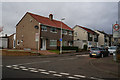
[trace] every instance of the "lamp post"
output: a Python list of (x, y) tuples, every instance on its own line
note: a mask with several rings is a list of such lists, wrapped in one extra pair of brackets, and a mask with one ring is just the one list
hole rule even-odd
[(65, 20), (65, 18), (62, 18), (61, 21), (61, 33), (60, 42), (61, 40), (60, 47), (60, 54), (62, 54), (62, 20)]
[(38, 37), (38, 52), (40, 48), (40, 27), (41, 23), (39, 23), (39, 27), (38, 31), (39, 29), (38, 34), (39, 34)]

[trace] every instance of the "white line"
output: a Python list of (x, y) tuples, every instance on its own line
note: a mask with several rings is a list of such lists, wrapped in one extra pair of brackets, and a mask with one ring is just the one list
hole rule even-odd
[(15, 67), (19, 65), (11, 65)]
[(13, 66), (6, 66), (7, 68), (11, 68)]
[(58, 73), (55, 71), (49, 71), (47, 72), (54, 73)]
[(27, 67), (21, 66), (18, 67), (21, 68), (25, 68)]
[(68, 73), (61, 73), (59, 74), (66, 75), (71, 75)]
[(55, 76), (61, 77), (63, 75), (56, 74), (52, 74)]
[(37, 72), (39, 71), (31, 70), (29, 71), (33, 72)]
[(32, 69), (36, 70), (36, 68), (29, 68), (27, 69)]
[(41, 69), (37, 69), (40, 71), (45, 71), (47, 70)]
[(81, 79), (79, 78), (70, 76), (67, 78), (76, 79)]
[(73, 75), (76, 77), (80, 77), (85, 78), (87, 76), (79, 75)]
[(90, 79), (100, 80), (104, 80), (102, 79), (96, 78), (94, 77), (90, 77)]
[(28, 69), (27, 69), (23, 69), (21, 70), (28, 71)]
[(41, 72), (40, 73), (45, 74), (49, 74), (51, 73), (45, 72)]

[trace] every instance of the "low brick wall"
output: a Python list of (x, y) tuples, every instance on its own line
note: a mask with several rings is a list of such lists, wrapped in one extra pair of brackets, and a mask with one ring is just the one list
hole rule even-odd
[(14, 51), (6, 50), (2, 50), (2, 56), (35, 56), (40, 54), (34, 53), (33, 53), (30, 51)]

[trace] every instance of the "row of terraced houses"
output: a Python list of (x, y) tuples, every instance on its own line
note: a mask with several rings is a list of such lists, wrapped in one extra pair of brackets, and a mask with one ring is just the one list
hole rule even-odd
[(62, 22), (54, 19), (52, 14), (49, 15), (49, 17), (46, 17), (35, 14), (29, 12), (28, 11), (18, 23), (16, 26), (16, 33), (9, 36), (9, 43), (8, 48), (25, 49), (25, 48), (34, 49), (44, 50), (57, 49), (58, 46), (60, 46), (61, 30), (61, 25), (62, 27), (62, 38), (63, 46), (77, 46), (81, 49), (83, 49), (84, 45), (87, 45), (89, 47), (94, 47), (107, 46), (111, 46), (113, 44), (113, 40), (112, 36), (107, 34), (103, 31), (89, 29), (85, 27), (78, 25), (77, 25), (72, 28), (69, 27), (69, 26)]

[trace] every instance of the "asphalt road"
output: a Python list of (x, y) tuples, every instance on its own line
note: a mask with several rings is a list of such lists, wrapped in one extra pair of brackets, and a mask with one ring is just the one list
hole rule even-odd
[(95, 80), (102, 79), (100, 80), (108, 79), (117, 78), (117, 76), (97, 69), (91, 65), (92, 61), (96, 61), (100, 59), (98, 58), (88, 58), (90, 57), (86, 54), (84, 55), (75, 55), (71, 56), (57, 57), (50, 57), (42, 58), (39, 56), (4, 56), (2, 60), (3, 62), (1, 66), (0, 67), (2, 67), (2, 78), (34, 78), (38, 79), (42, 78), (55, 79), (79, 79), (77, 80), (81, 79), (84, 80), (88, 79)]

